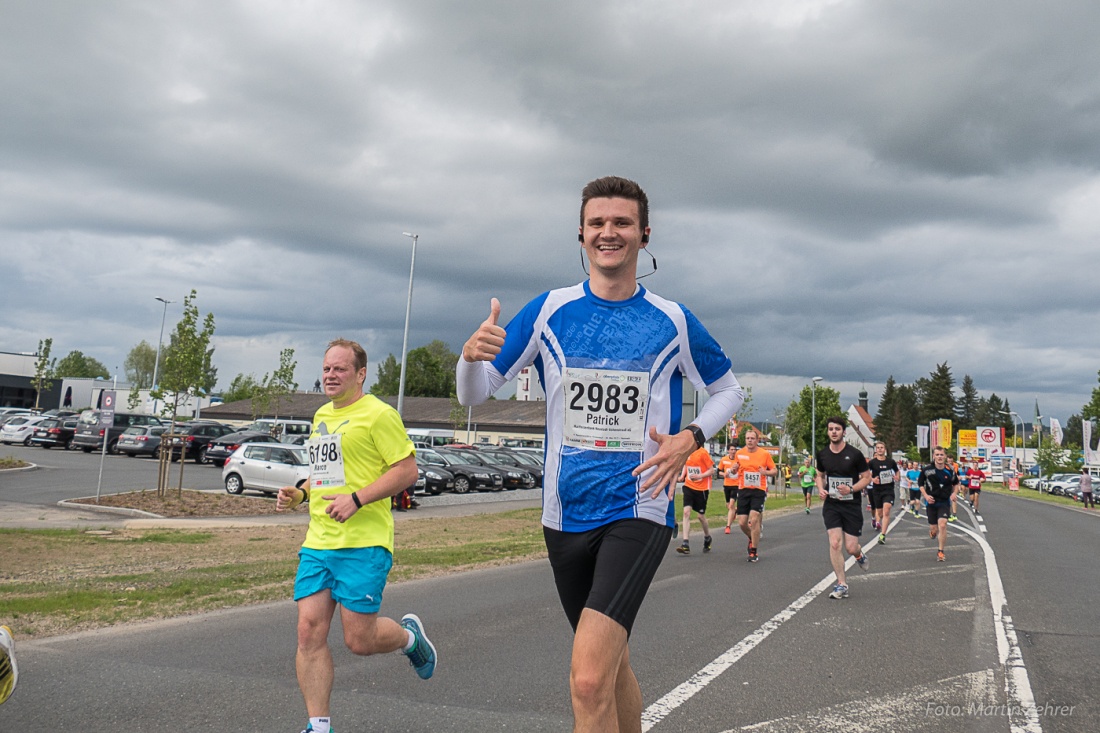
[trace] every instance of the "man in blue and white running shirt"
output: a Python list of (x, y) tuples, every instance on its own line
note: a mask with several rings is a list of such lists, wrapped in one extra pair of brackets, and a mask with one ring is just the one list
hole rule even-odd
[[(679, 304), (654, 295), (637, 283), (637, 259), (649, 241), (648, 198), (635, 182), (613, 176), (590, 181), (582, 193), (579, 238), (590, 267), (589, 281), (544, 293), (524, 306), (505, 328), (498, 325), (501, 303), (492, 298), (489, 316), (465, 345), (456, 370), (459, 401), (465, 405), (480, 404), (531, 363), (535, 365), (546, 394), (547, 422), (542, 524), (559, 597), (574, 632), (570, 682), (576, 730), (641, 730), (642, 693), (630, 665), (628, 641), (634, 619), (671, 539), (675, 522), (672, 496), (685, 459), (726, 423), (744, 398), (725, 353), (691, 312)], [(684, 378), (711, 396), (693, 423), (682, 430), (681, 410)]]

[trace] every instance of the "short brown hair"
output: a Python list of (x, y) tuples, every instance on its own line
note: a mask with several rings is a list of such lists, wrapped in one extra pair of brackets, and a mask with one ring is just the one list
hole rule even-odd
[(846, 419), (841, 416), (834, 416), (828, 418), (826, 422), (827, 427), (830, 424), (835, 424), (839, 425), (843, 429), (847, 429), (848, 425)]
[(606, 176), (589, 182), (582, 191), (582, 202), (580, 212), (580, 223), (583, 228), (585, 207), (590, 199), (597, 198), (622, 198), (637, 202), (639, 215), (639, 225), (643, 232), (649, 226), (648, 197), (638, 183), (628, 179), (616, 176)]
[(344, 347), (350, 349), (353, 353), (356, 371), (366, 368), (368, 359), (365, 351), (359, 343), (342, 338), (338, 338), (330, 341), (326, 348), (325, 353), (335, 347)]

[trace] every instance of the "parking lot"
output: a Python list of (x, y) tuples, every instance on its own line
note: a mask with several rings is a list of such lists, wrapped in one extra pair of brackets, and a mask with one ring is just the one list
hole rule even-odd
[[(95, 496), (101, 460), (100, 454), (13, 445), (0, 447), (0, 457), (10, 456), (35, 465), (35, 470), (0, 472), (0, 502), (12, 502), (43, 506), (54, 506), (60, 501), (82, 497)], [(150, 459), (107, 454), (102, 461), (102, 494), (107, 494), (156, 488), (157, 461)], [(445, 493), (438, 496), (418, 496), (417, 500), (425, 507), (474, 505), (504, 502), (539, 502), (539, 491), (516, 490), (495, 492), (459, 494)], [(197, 464), (190, 460), (183, 467), (183, 487), (196, 490), (224, 492), (221, 467)], [(178, 481), (180, 466), (179, 462), (171, 464), (172, 487)]]

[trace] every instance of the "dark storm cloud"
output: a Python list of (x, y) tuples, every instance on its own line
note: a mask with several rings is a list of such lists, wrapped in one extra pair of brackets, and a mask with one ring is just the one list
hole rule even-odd
[[(846, 2), (842, 0), (775, 0), (771, 2), (569, 2), (552, 4), (412, 2), (45, 3), (5, 2), (0, 37), (0, 226), (4, 291), (16, 302), (0, 320), (0, 350), (26, 351), (49, 335), (62, 353), (79, 348), (114, 366), (138, 340), (156, 338), (163, 296), (177, 300), (196, 287), (201, 308), (218, 316), (217, 355), (223, 386), (238, 372), (269, 372), (285, 345), (298, 349), (299, 382), (310, 383), (324, 343), (337, 334), (362, 339), (375, 363), (401, 347), (412, 231), (419, 234), (411, 345), (440, 338), (457, 350), (497, 296), (509, 318), (535, 293), (582, 279), (575, 238), (580, 187), (607, 172), (636, 177), (651, 194), (658, 275), (644, 283), (688, 305), (729, 349), (739, 374), (752, 374), (757, 405), (784, 405), (811, 375), (825, 376), (850, 402), (865, 381), (873, 401), (888, 375), (909, 383), (943, 362), (1021, 408), (1035, 396), (1064, 418), (1088, 399), (1100, 361), (1095, 335), (1100, 296), (1089, 261), (1100, 229), (1100, 77), (1100, 49), (1091, 37), (1100, 9), (1090, 2)], [(95, 307), (72, 309), (74, 293)]]

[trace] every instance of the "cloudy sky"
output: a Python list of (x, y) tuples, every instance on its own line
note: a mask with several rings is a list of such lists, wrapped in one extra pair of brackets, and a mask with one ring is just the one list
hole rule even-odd
[[(785, 405), (815, 375), (850, 403), (865, 382), (874, 404), (888, 375), (910, 383), (947, 360), (958, 382), (969, 373), (983, 396), (996, 391), (1029, 420), (1037, 397), (1044, 414), (1063, 420), (1088, 400), (1100, 367), (1100, 44), (1095, 43), (1100, 7), (1092, 0), (680, 0), (560, 0), (556, 2), (385, 0), (164, 0), (160, 2), (0, 0), (0, 351), (34, 351), (40, 338), (53, 337), (55, 356), (78, 348), (114, 369), (142, 338), (155, 345), (163, 312), (156, 295), (178, 302), (194, 287), (201, 312), (214, 312), (220, 387), (238, 374), (276, 369), (280, 348), (295, 348), (300, 385), (313, 386), (325, 342), (338, 335), (361, 340), (375, 363), (401, 350), (412, 232), (419, 234), (410, 348), (441, 338), (457, 351), (498, 296), (506, 320), (536, 293), (582, 280), (576, 235), (580, 189), (592, 178), (612, 173), (637, 179), (650, 194), (657, 273), (644, 284), (690, 307), (726, 347), (762, 418)], [(181, 311), (168, 306), (168, 332)]]

